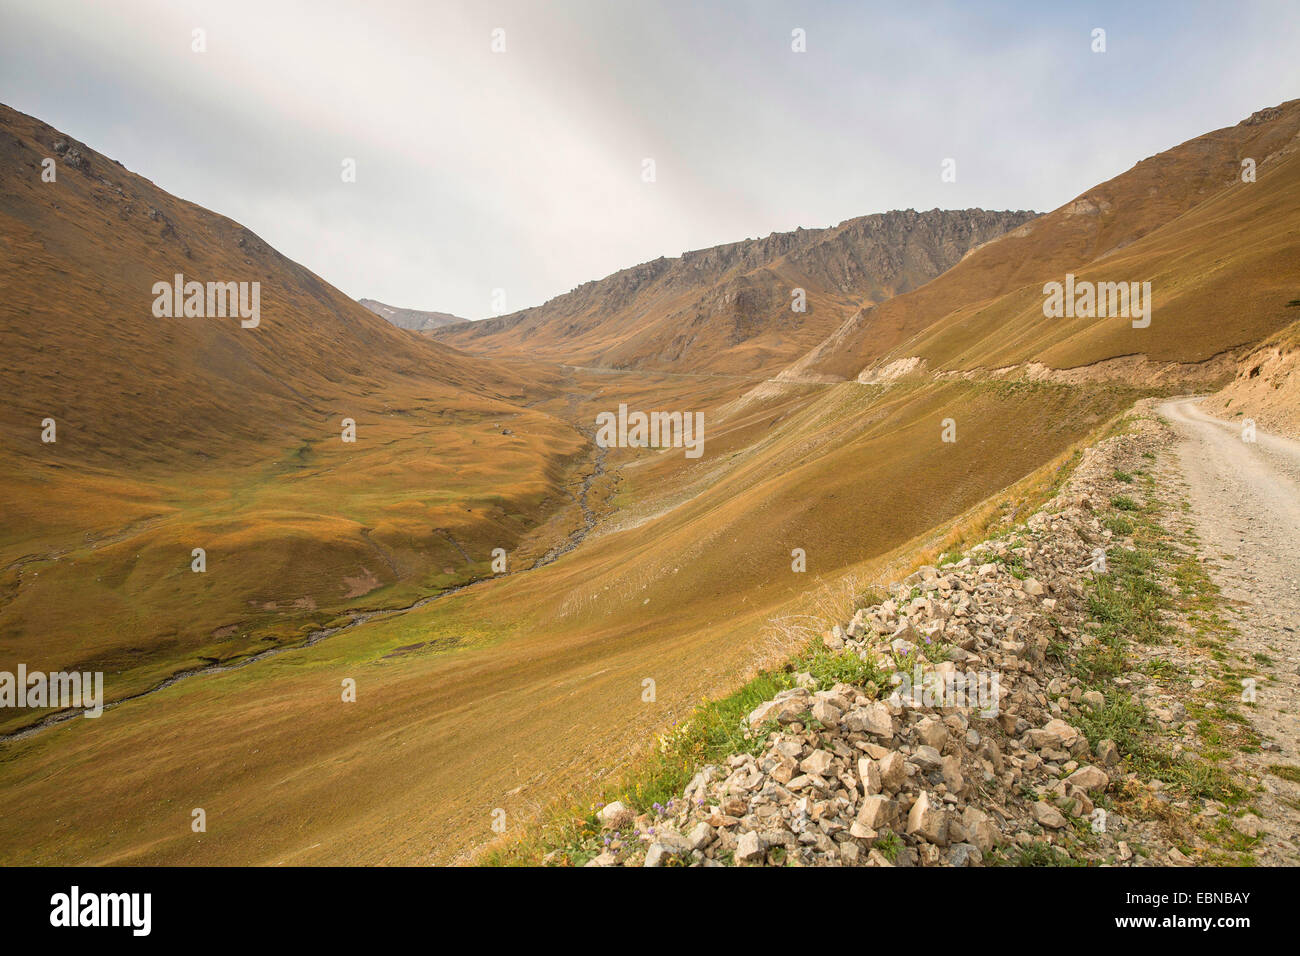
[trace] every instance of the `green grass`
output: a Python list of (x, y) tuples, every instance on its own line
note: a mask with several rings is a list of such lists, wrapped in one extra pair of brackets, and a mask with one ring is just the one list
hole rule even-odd
[[(1214, 762), (1189, 753), (1175, 758), (1162, 738), (1155, 733), (1145, 706), (1115, 688), (1110, 679), (1132, 669), (1125, 648), (1131, 642), (1155, 646), (1166, 642), (1172, 629), (1160, 619), (1162, 612), (1177, 605), (1181, 610), (1210, 611), (1216, 604), (1219, 595), (1197, 559), (1176, 553), (1168, 544), (1168, 535), (1156, 520), (1161, 508), (1154, 504), (1142, 510), (1130, 498), (1112, 498), (1112, 506), (1131, 515), (1107, 515), (1104, 522), (1124, 521), (1125, 531), (1133, 536), (1134, 550), (1116, 549), (1109, 559), (1108, 574), (1094, 576), (1086, 596), (1090, 616), (1097, 622), (1096, 643), (1078, 655), (1073, 670), (1081, 682), (1105, 694), (1106, 704), (1097, 711), (1078, 715), (1079, 727), (1094, 747), (1102, 738), (1114, 740), (1127, 766), (1145, 779), (1160, 778), (1172, 792), (1238, 806), (1248, 798), (1248, 793)], [(1219, 737), (1219, 730), (1231, 724), (1250, 725), (1241, 714), (1221, 707), (1199, 714), (1201, 734)], [(1169, 568), (1178, 590), (1178, 601), (1159, 581), (1162, 568)], [(1242, 736), (1240, 727), (1233, 727), (1236, 737)]]
[(1111, 531), (1115, 534), (1123, 536), (1129, 536), (1134, 532), (1135, 526), (1133, 522), (1124, 515), (1113, 514), (1106, 517), (1103, 521), (1103, 526)]
[(828, 688), (836, 683), (845, 683), (868, 689), (889, 686), (889, 675), (871, 663), (863, 660), (853, 653), (832, 652), (823, 648), (816, 648), (792, 662), (795, 672), (808, 672), (817, 681), (819, 689)]
[(1131, 702), (1130, 698), (1111, 689), (1103, 706), (1094, 712), (1080, 711), (1075, 716), (1078, 727), (1084, 734), (1094, 750), (1101, 740), (1108, 739), (1114, 741), (1121, 752), (1130, 753), (1139, 748), (1143, 739), (1142, 727), (1146, 719), (1145, 707)]
[[(746, 717), (759, 705), (794, 685), (795, 674), (809, 673), (822, 689), (837, 683), (854, 684), (871, 697), (890, 684), (886, 673), (851, 652), (830, 652), (817, 641), (778, 670), (764, 671), (735, 692), (721, 699), (704, 702), (687, 720), (673, 727), (645, 759), (638, 761), (621, 784), (612, 790), (606, 802), (620, 800), (636, 812), (646, 812), (677, 799), (695, 774), (707, 764), (723, 762), (735, 753), (759, 754), (764, 750), (769, 733), (778, 727), (774, 722), (751, 731)], [(603, 849), (603, 839), (594, 807), (566, 809), (538, 832), (530, 832), (518, 842), (488, 852), (481, 861), (485, 865), (535, 864), (547, 851), (557, 851), (564, 862), (580, 866)], [(816, 729), (816, 722), (807, 717), (803, 723)]]
[(1295, 783), (1300, 784), (1300, 767), (1285, 765), (1274, 764), (1269, 766), (1268, 771), (1271, 774), (1282, 779)]
[(1036, 841), (1023, 846), (1014, 846), (1002, 852), (995, 853), (993, 858), (995, 865), (1023, 867), (1072, 867), (1085, 866), (1083, 862), (1073, 859), (1064, 851), (1046, 842)]
[(874, 847), (891, 863), (895, 862), (903, 845), (901, 840), (895, 832), (888, 831), (876, 841)]

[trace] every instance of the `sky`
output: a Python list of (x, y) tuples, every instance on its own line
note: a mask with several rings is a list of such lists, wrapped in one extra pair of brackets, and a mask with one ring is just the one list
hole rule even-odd
[[(769, 0), (596, 0), (493, 2), (290, 0), (0, 0), (0, 101), (48, 123), (178, 195), (236, 220), (352, 297), (476, 318), (535, 305), (587, 281), (663, 255), (901, 208), (1053, 209), (1150, 155), (1300, 94), (1300, 5), (1294, 0), (1224, 3), (773, 2)], [(1105, 30), (1105, 52), (1094, 52), (1094, 29)], [(355, 161), (355, 181), (344, 181), (345, 160)], [(949, 158), (956, 180), (941, 176)]]

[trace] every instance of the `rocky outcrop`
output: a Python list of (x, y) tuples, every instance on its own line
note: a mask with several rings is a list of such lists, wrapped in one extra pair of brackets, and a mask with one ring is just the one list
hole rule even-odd
[[(818, 331), (803, 345), (811, 345), (843, 318), (817, 309), (817, 301), (858, 308), (912, 290), (955, 265), (973, 249), (1037, 217), (1033, 211), (940, 210), (918, 211), (908, 209), (860, 217), (826, 229), (801, 229), (684, 253), (680, 258), (659, 258), (582, 285), (535, 308), (438, 332), (437, 337), (471, 350), (526, 349), (532, 355), (623, 367), (699, 367), (719, 361), (717, 352), (770, 336), (806, 330), (811, 322)], [(806, 311), (792, 309), (792, 289), (805, 289), (809, 299)], [(792, 360), (799, 352), (794, 339), (781, 339)]]

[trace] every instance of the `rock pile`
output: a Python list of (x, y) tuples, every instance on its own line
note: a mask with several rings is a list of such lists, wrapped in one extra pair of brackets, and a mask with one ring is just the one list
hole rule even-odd
[[(1016, 531), (978, 545), (955, 563), (922, 568), (890, 589), (890, 596), (824, 635), (829, 651), (855, 655), (881, 679), (820, 686), (810, 673), (752, 711), (747, 723), (755, 747), (700, 770), (677, 801), (637, 818), (619, 802), (600, 811), (605, 850), (587, 865), (983, 865), (1020, 850), (1022, 860), (1044, 844), (1069, 845), (1071, 856), (1118, 863), (1169, 862), (1177, 852), (1153, 830), (1097, 806), (1120, 774), (1118, 749), (1111, 739), (1089, 740), (1079, 727), (1079, 716), (1106, 706), (1102, 692), (1085, 689), (1070, 673), (1071, 658), (1090, 642), (1085, 586), (1105, 569), (1103, 555), (1131, 545), (1104, 527), (1096, 509), (1115, 489), (1112, 475), (1119, 463), (1129, 464), (1156, 440), (1140, 421), (1135, 433), (1117, 436), (1089, 450), (1065, 489)], [(1136, 836), (1146, 856), (1133, 853)]]

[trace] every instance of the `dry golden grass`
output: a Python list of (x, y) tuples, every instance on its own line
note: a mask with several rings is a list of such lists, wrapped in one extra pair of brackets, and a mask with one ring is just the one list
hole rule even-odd
[[(982, 247), (932, 283), (866, 311), (843, 325), (831, 342), (797, 365), (801, 374), (852, 378), (874, 362), (916, 356), (928, 359), (930, 369), (993, 369), (1034, 360), (1055, 368), (1071, 368), (1126, 355), (1144, 355), (1159, 361), (1198, 362), (1226, 350), (1256, 342), (1287, 322), (1280, 307), (1296, 294), (1293, 285), (1300, 258), (1300, 243), (1294, 228), (1300, 202), (1300, 159), (1293, 144), (1300, 128), (1300, 101), (1289, 101), (1272, 113), (1202, 136), (1150, 158), (1047, 215)], [(1042, 312), (1044, 282), (1063, 281), (1066, 272), (1095, 281), (1152, 281), (1155, 311), (1150, 328), (1134, 330), (1126, 319), (1045, 319)], [(1240, 182), (1242, 158), (1258, 161), (1258, 182)]]
[[(7, 863), (415, 863), (456, 861), (490, 838), (494, 809), (518, 826), (565, 793), (596, 791), (658, 733), (850, 611), (857, 594), (980, 535), (1050, 487), (1077, 444), (1150, 389), (1138, 386), (957, 379), (775, 384), (741, 404), (745, 377), (577, 371), (520, 359), (487, 362), (396, 332), (229, 222), (166, 196), (94, 154), (90, 165), (127, 195), (70, 171), (57, 209), (28, 181), (0, 197), (0, 226), (26, 255), (25, 271), (0, 272), (30, 322), (5, 321), (0, 376), (21, 398), (0, 412), (13, 451), (0, 477), (7, 520), (0, 538), (0, 669), (17, 659), (106, 666), (110, 697), (197, 660), (230, 657), (293, 638), (349, 609), (398, 606), (484, 574), (490, 547), (507, 547), (513, 571), (255, 664), (191, 678), (105, 712), (0, 743), (0, 861)], [(1208, 188), (1224, 172), (1218, 159), (1169, 192), (1130, 198), (1111, 218), (1076, 216), (1054, 243), (970, 255), (960, 283), (934, 282), (881, 308), (898, 320), (838, 342), (853, 371), (936, 323), (933, 361), (1003, 361), (1044, 348), (1110, 349), (1101, 334), (1040, 341), (1005, 308), (1006, 338), (954, 319), (1024, 286), (1032, 273), (1113, 249), (1152, 264), (1183, 249), (1201, 272), (1183, 277), (1189, 302), (1216, 288), (1200, 245), (1278, 209), (1257, 199), (1291, 193), (1288, 160), (1261, 166), (1260, 191), (1231, 204)], [(265, 341), (228, 336), (212, 325), (172, 324), (161, 337), (132, 297), (178, 263), (199, 277), (245, 268), (278, 278), (264, 302)], [(609, 450), (600, 480), (579, 431), (623, 401), (636, 408), (705, 411), (705, 457), (691, 461), (678, 450)], [(573, 497), (589, 484), (586, 500), (604, 519), (578, 547), (536, 570), (525, 569), (583, 525)], [(20, 170), (59, 134), (7, 112)], [(1272, 143), (1294, 111), (1278, 123), (1208, 143), (1208, 156)], [(196, 536), (215, 543), (202, 578), (185, 570)], [(57, 446), (39, 445), (39, 419), (49, 413), (67, 423)], [(1275, 263), (1260, 246), (1229, 262), (1239, 279), (1249, 263)], [(358, 444), (337, 442), (339, 418), (358, 419)], [(1274, 320), (1251, 307), (1245, 334), (1260, 334)], [(1208, 340), (1189, 335), (1176, 356), (1201, 356)], [(207, 810), (208, 833), (190, 831), (192, 808)], [(357, 680), (357, 702), (339, 699), (345, 678)], [(113, 321), (69, 323), (106, 307)], [(806, 551), (807, 572), (792, 570), (792, 549)], [(1265, 224), (1266, 244), (1291, 241)], [(950, 418), (958, 440), (940, 440)], [(146, 214), (160, 208), (171, 231)]]
[[(7, 746), (0, 768), (0, 858), (7, 862), (324, 863), (451, 861), (491, 836), (491, 812), (499, 806), (520, 823), (575, 786), (596, 786), (656, 731), (688, 713), (702, 697), (725, 691), (845, 610), (856, 582), (884, 578), (940, 522), (957, 517), (1053, 458), (1131, 399), (1123, 390), (974, 383), (882, 389), (845, 384), (809, 393), (779, 421), (724, 454), (710, 482), (695, 486), (684, 457), (662, 487), (692, 486), (696, 493), (671, 507), (655, 508), (656, 489), (643, 486), (626, 491), (648, 515), (632, 528), (600, 534), (545, 568), (483, 582), (440, 601), (250, 667), (187, 682), (112, 710), (99, 721), (76, 720)], [(222, 823), (200, 839), (188, 832), (188, 810), (198, 805)], [(807, 547), (810, 571), (800, 576), (789, 567), (791, 546)], [(940, 443), (940, 419), (958, 418), (958, 443)], [(340, 680), (358, 680), (358, 704), (339, 702)], [(641, 701), (644, 679), (656, 680), (656, 702)], [(990, 456), (989, 442), (1005, 448), (1013, 435), (1015, 452)], [(57, 820), (77, 820), (71, 834)]]
[[(395, 329), (229, 220), (168, 195), (87, 147), (25, 115), (0, 106), (0, 156), (11, 173), (0, 196), (0, 235), (17, 254), (0, 258), (5, 316), (0, 326), (0, 432), (6, 440), (0, 491), (0, 667), (104, 669), (111, 698), (138, 693), (174, 672), (295, 641), (350, 609), (394, 606), (488, 573), (492, 548), (518, 549), (539, 524), (570, 525), (579, 519), (564, 490), (571, 470), (589, 457), (584, 438), (566, 421), (524, 406), (552, 394), (555, 370), (518, 366), (508, 370)], [(191, 279), (261, 282), (261, 324), (244, 330), (236, 318), (155, 318), (152, 285), (178, 272)], [(40, 714), (7, 710), (0, 731), (24, 725)], [(41, 181), (41, 159), (60, 156), (55, 183)], [(190, 572), (192, 549), (207, 550), (207, 573)], [(340, 440), (345, 417), (358, 424), (355, 444)], [(57, 422), (57, 443), (40, 440), (45, 418)]]

